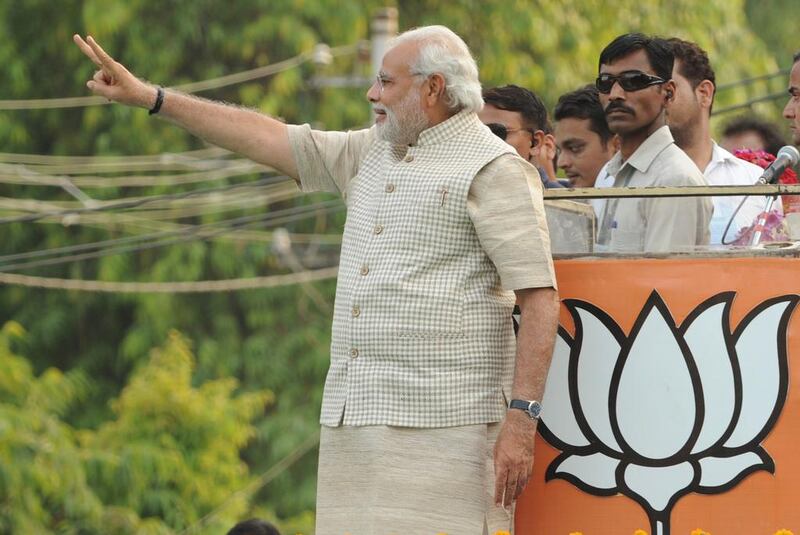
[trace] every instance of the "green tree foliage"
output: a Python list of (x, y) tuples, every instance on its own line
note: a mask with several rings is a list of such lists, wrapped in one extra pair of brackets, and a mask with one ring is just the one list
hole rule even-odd
[(20, 325), (8, 322), (0, 333), (0, 420), (0, 533), (59, 533), (172, 534), (196, 525), (204, 517), (224, 503), (224, 507), (193, 533), (220, 533), (233, 524), (247, 509), (249, 496), (237, 493), (249, 480), (249, 471), (238, 454), (256, 432), (252, 424), (272, 397), (267, 391), (235, 395), (236, 380), (222, 379), (192, 387), (194, 359), (184, 338), (173, 332), (162, 348), (155, 349), (133, 374), (118, 399), (112, 401), (113, 418), (102, 423), (97, 430), (76, 429), (63, 421), (63, 414), (86, 387), (86, 379), (77, 374), (65, 375), (53, 368), (36, 377), (27, 360), (11, 352), (10, 341), (23, 335)]
[[(249, 480), (236, 455), (250, 435), (244, 423), (252, 415), (252, 439), (240, 455), (254, 475), (264, 473), (316, 432), (323, 380), (327, 367), (333, 281), (304, 286), (197, 295), (134, 295), (78, 293), (5, 286), (0, 289), (0, 323), (13, 319), (29, 329), (29, 335), (15, 342), (27, 358), (0, 372), (6, 402), (0, 425), (37, 429), (14, 438), (23, 445), (4, 444), (3, 479), (23, 490), (7, 500), (33, 500), (19, 511), (44, 511), (51, 516), (33, 515), (46, 525), (80, 526), (117, 511), (115, 523), (156, 532), (190, 524)], [(477, 57), (485, 86), (513, 83), (533, 88), (551, 106), (560, 94), (591, 81), (596, 76), (598, 51), (618, 34), (635, 30), (692, 39), (708, 50), (721, 84), (774, 71), (785, 60), (770, 36), (769, 49), (753, 30), (776, 14), (761, 3), (739, 0), (677, 0), (670, 2), (567, 0), (558, 2), (511, 0), (407, 0), (403, 1), (213, 0), (76, 0), (64, 2), (27, 0), (0, 2), (0, 99), (37, 99), (88, 95), (85, 85), (95, 69), (71, 42), (72, 33), (91, 34), (114, 56), (141, 77), (172, 86), (244, 71), (309, 53), (321, 42), (336, 48), (368, 39), (370, 14), (385, 3), (399, 8), (401, 30), (425, 24), (446, 24), (463, 36)], [(105, 105), (83, 108), (0, 111), (0, 152), (56, 155), (121, 155), (154, 154), (204, 148), (202, 142), (141, 110)], [(237, 278), (290, 272), (290, 265), (272, 250), (272, 227), (252, 239), (214, 239), (24, 271), (35, 275), (115, 281), (169, 281)], [(364, 87), (320, 87), (311, 81), (319, 77), (370, 77), (369, 56), (353, 49), (324, 66), (309, 61), (273, 76), (202, 92), (202, 96), (246, 105), (295, 123), (310, 122), (332, 129), (360, 127), (371, 120)], [(109, 224), (80, 217), (3, 225), (3, 255), (133, 235), (178, 223), (194, 225), (301, 206), (329, 197), (311, 195), (161, 222), (150, 212), (135, 212), (143, 220)], [(247, 503), (235, 500), (224, 509), (225, 519), (261, 514), (292, 520), (284, 526), (308, 531), (314, 504), (316, 461), (312, 450)], [(137, 197), (228, 185), (260, 178), (249, 175), (190, 186), (84, 188), (84, 193), (97, 200)], [(56, 202), (74, 201), (64, 190), (39, 186), (0, 184), (0, 197)], [(282, 223), (291, 233), (340, 234), (344, 218), (341, 212)], [(41, 466), (85, 466), (85, 472), (58, 471), (58, 479), (35, 476), (19, 466), (36, 457)], [(241, 392), (275, 392), (274, 403), (262, 414), (250, 414), (252, 400), (227, 403), (225, 399), (249, 399)], [(738, 103), (764, 88), (737, 88), (718, 95), (717, 107)], [(337, 251), (334, 245), (294, 245), (297, 254), (316, 253), (333, 265)], [(26, 389), (50, 389), (38, 413), (27, 406), (28, 393), (13, 377), (25, 377)], [(184, 343), (170, 334), (175, 328), (195, 343), (196, 363), (192, 373)], [(42, 494), (38, 480), (54, 486), (52, 501), (35, 503)], [(166, 339), (171, 341), (150, 360), (146, 355)], [(94, 172), (109, 179), (135, 172)], [(768, 0), (767, 5), (791, 5), (793, 0)], [(3, 513), (4, 522), (23, 522), (11, 513)], [(0, 209), (0, 216), (23, 213), (18, 209)], [(788, 27), (780, 38), (786, 42), (794, 33)], [(144, 497), (140, 491), (146, 486), (158, 490)], [(45, 451), (38, 443), (61, 444)], [(72, 462), (92, 452), (91, 461)], [(216, 441), (223, 436), (231, 449)]]

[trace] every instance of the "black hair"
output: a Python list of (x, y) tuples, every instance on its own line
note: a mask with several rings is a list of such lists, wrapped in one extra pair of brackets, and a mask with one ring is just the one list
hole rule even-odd
[(587, 85), (578, 89), (560, 96), (554, 111), (554, 119), (558, 121), (568, 118), (586, 119), (590, 121), (590, 130), (599, 135), (604, 147), (613, 136), (608, 126), (597, 88), (593, 85)]
[(276, 527), (268, 522), (255, 518), (240, 522), (228, 531), (227, 535), (280, 535), (280, 533)]
[[(666, 41), (671, 45), (673, 54), (675, 61), (680, 61), (679, 68), (679, 73), (690, 82), (693, 89), (697, 88), (702, 81), (709, 80), (714, 86), (714, 91), (716, 92), (715, 72), (711, 66), (709, 58), (706, 52), (695, 43), (675, 38), (671, 38)], [(713, 106), (713, 97), (716, 95), (712, 95), (712, 108)]]
[(508, 85), (484, 90), (483, 99), (485, 103), (499, 109), (520, 113), (523, 119), (524, 126), (534, 131), (539, 129), (548, 134), (551, 130), (547, 117), (547, 110), (541, 99), (533, 91), (514, 85)]
[(695, 43), (676, 38), (672, 38), (667, 41), (671, 46), (675, 61), (680, 60), (680, 66), (679, 70), (680, 74), (690, 82), (694, 89), (704, 80), (709, 80), (716, 86), (715, 73), (710, 63), (707, 53)]
[(665, 80), (671, 80), (674, 61), (674, 55), (668, 43), (663, 38), (652, 37), (639, 33), (629, 33), (621, 35), (616, 38), (604, 48), (600, 55), (598, 66), (598, 71), (601, 65), (608, 65), (639, 50), (644, 50), (655, 74)]
[(723, 136), (727, 137), (737, 135), (748, 131), (752, 131), (756, 133), (763, 139), (766, 152), (775, 155), (786, 143), (777, 126), (761, 118), (751, 115), (744, 115), (736, 118), (728, 122), (723, 129)]
[(799, 62), (800, 62), (800, 51), (798, 51), (793, 57), (793, 64)]

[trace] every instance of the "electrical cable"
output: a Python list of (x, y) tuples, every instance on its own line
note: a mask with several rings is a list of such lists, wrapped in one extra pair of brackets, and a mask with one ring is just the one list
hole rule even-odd
[(0, 284), (15, 285), (34, 288), (111, 293), (192, 293), (224, 292), (271, 288), (330, 279), (337, 277), (338, 267), (328, 267), (310, 271), (278, 275), (271, 275), (259, 277), (205, 281), (183, 282), (116, 282), (50, 278), (0, 272)]
[(50, 217), (59, 217), (90, 212), (137, 208), (151, 203), (163, 201), (172, 201), (248, 187), (258, 187), (278, 183), (289, 179), (285, 176), (272, 176), (264, 179), (214, 188), (209, 188), (173, 194), (167, 194), (124, 201), (117, 201), (99, 206), (70, 209), (18, 216), (0, 218), (0, 224), (35, 221)]
[[(293, 57), (276, 63), (211, 79), (172, 86), (173, 89), (190, 94), (229, 86), (251, 81), (262, 78), (295, 68), (312, 59), (314, 52), (304, 52)], [(94, 96), (83, 96), (81, 97), (73, 97), (40, 99), (0, 100), (0, 110), (15, 110), (58, 109), (112, 104), (106, 98)], [(336, 47), (330, 49), (330, 54), (334, 57), (346, 55), (355, 53), (359, 48), (358, 43)]]
[[(207, 240), (236, 229), (240, 226), (253, 226), (257, 228), (266, 224), (283, 224), (305, 218), (308, 213), (331, 213), (343, 209), (341, 202), (337, 199), (317, 204), (283, 210), (274, 213), (245, 216), (223, 222), (211, 223), (174, 231), (166, 231), (144, 236), (135, 236), (106, 241), (107, 248), (96, 251), (40, 260), (35, 260), (8, 265), (0, 265), (0, 272), (19, 270), (98, 258), (118, 254), (135, 252), (182, 243), (196, 239)], [(70, 252), (96, 248), (95, 244), (81, 244), (53, 250), (44, 250), (8, 255), (17, 259), (27, 259), (66, 251)], [(153, 238), (165, 238), (156, 240), (135, 246), (135, 242)], [(5, 257), (0, 257), (0, 261), (12, 261)], [(210, 232), (195, 236), (204, 230), (210, 230)], [(222, 223), (226, 224), (223, 228), (215, 229)]]

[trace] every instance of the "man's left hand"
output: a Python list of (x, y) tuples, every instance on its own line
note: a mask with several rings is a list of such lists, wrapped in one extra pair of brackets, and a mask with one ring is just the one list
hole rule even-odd
[(495, 503), (504, 507), (508, 507), (519, 497), (526, 486), (531, 474), (534, 454), (534, 441), (536, 432), (537, 422), (529, 418), (522, 410), (509, 410), (502, 424), (494, 449), (495, 489)]

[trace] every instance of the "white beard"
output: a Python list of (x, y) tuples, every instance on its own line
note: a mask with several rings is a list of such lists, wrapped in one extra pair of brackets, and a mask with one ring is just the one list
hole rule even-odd
[(416, 142), (421, 132), (429, 127), (429, 122), (420, 105), (420, 93), (412, 88), (408, 95), (392, 109), (376, 105), (376, 109), (382, 109), (386, 114), (385, 120), (377, 125), (379, 138), (396, 145), (410, 145)]

